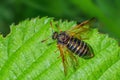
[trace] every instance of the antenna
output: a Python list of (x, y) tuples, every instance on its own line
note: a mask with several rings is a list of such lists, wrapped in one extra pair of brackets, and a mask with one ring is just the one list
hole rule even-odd
[(53, 34), (53, 26), (51, 21), (50, 23), (52, 31)]
[[(47, 41), (47, 40), (51, 38), (51, 36), (49, 36), (49, 37), (41, 41), (41, 43), (43, 43)], [(50, 23), (50, 26), (52, 30), (52, 34), (54, 31), (53, 30), (53, 26), (51, 21)]]
[(41, 41), (41, 43), (46, 42), (51, 36)]
[[(59, 32), (61, 32), (61, 30), (58, 24), (55, 24)], [(51, 21), (50, 24), (52, 29), (52, 33), (55, 31), (53, 27), (53, 25)]]

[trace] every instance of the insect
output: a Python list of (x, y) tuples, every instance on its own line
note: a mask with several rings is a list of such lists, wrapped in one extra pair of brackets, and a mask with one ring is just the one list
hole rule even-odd
[(52, 39), (57, 41), (57, 46), (60, 52), (60, 56), (62, 59), (63, 64), (64, 68), (64, 72), (66, 76), (67, 72), (68, 62), (65, 56), (67, 53), (68, 53), (71, 59), (72, 61), (73, 59), (73, 63), (71, 64), (75, 63), (73, 64), (77, 64), (77, 60), (75, 56), (73, 55), (75, 54), (80, 57), (85, 58), (85, 59), (92, 58), (94, 55), (93, 51), (91, 47), (88, 43), (84, 42), (82, 38), (79, 37), (79, 36), (81, 33), (86, 31), (90, 29), (84, 27), (84, 25), (86, 25), (90, 23), (93, 19), (89, 19), (91, 20), (87, 20), (78, 25), (74, 27), (69, 30), (56, 32), (57, 31), (53, 32), (52, 37)]

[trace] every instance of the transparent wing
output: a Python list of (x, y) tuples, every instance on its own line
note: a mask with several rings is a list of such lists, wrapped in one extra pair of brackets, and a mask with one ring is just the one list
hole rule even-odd
[[(75, 36), (76, 37), (82, 33), (88, 31), (89, 29), (89, 25), (90, 27), (91, 23), (95, 21), (95, 18), (91, 18), (90, 20), (87, 20), (83, 22), (82, 23), (75, 26), (70, 29), (71, 30), (66, 31), (68, 35), (69, 34), (71, 36)], [(80, 38), (80, 37), (79, 36), (79, 38)]]
[(77, 56), (73, 55), (75, 54), (73, 53), (69, 50), (67, 48), (67, 52), (65, 52), (69, 55), (70, 59), (70, 63), (68, 64), (71, 64), (72, 67), (70, 67), (74, 70), (76, 70), (79, 66), (79, 64)]
[(62, 59), (63, 66), (64, 68), (64, 72), (66, 76), (67, 74), (67, 69), (66, 71), (67, 67), (67, 62), (65, 58), (64, 49), (63, 51), (64, 46), (59, 44), (57, 46), (60, 52), (60, 56)]
[(60, 44), (58, 44), (58, 48), (60, 52), (60, 56), (62, 59), (62, 61), (64, 69), (65, 76), (67, 76), (72, 72), (76, 70), (78, 66), (78, 62), (77, 58), (72, 54), (74, 53), (72, 53), (64, 46)]

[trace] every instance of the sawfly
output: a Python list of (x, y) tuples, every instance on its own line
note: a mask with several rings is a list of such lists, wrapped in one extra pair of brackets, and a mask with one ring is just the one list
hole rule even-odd
[[(60, 55), (61, 59), (62, 57), (63, 68), (64, 66), (64, 72), (66, 76), (67, 74), (68, 70), (68, 66), (69, 67), (77, 68), (75, 67), (79, 64), (77, 59), (76, 56), (78, 56), (82, 58), (87, 59), (91, 58), (95, 55), (94, 54), (92, 47), (87, 43), (83, 41), (84, 39), (79, 36), (80, 34), (89, 30), (89, 28), (85, 28), (84, 26), (86, 25), (90, 25), (88, 24), (90, 23), (95, 19), (93, 18), (89, 20), (87, 20), (75, 26), (68, 30), (64, 31), (57, 31), (59, 32), (55, 31), (53, 32), (52, 37), (53, 40), (56, 40), (58, 49), (59, 49)], [(69, 57), (71, 61), (72, 60), (71, 64), (74, 64), (71, 66), (69, 66), (69, 62), (67, 58), (66, 60), (66, 53)], [(52, 29), (53, 29), (52, 24), (51, 22), (50, 24)], [(43, 42), (46, 40), (41, 41)]]

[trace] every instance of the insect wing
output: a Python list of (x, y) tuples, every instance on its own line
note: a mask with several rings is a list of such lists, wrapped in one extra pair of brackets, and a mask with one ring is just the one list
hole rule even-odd
[(71, 73), (76, 70), (78, 66), (78, 62), (77, 59), (73, 54), (73, 53), (68, 50), (65, 46), (58, 44), (58, 47), (60, 52), (60, 56), (62, 59), (62, 61), (64, 69), (65, 76), (67, 76)]
[(75, 26), (70, 29), (71, 30), (66, 31), (68, 35), (69, 34), (71, 36), (76, 36), (74, 37), (80, 36), (80, 34), (89, 30), (89, 26), (95, 21), (95, 18), (91, 18), (90, 20), (87, 20), (83, 22), (82, 23)]
[(69, 57), (68, 56), (69, 60), (69, 66), (72, 66), (70, 68), (75, 71), (79, 66), (78, 59), (80, 57), (76, 58), (78, 57), (74, 55), (74, 53), (67, 49), (67, 52), (65, 53), (67, 53)]
[(60, 52), (60, 57), (62, 58), (63, 68), (64, 66), (64, 70), (65, 76), (67, 73), (67, 69), (66, 71), (67, 67), (67, 62), (65, 58), (64, 49), (63, 51), (64, 46), (59, 44), (57, 46)]

